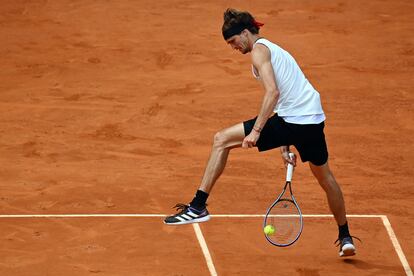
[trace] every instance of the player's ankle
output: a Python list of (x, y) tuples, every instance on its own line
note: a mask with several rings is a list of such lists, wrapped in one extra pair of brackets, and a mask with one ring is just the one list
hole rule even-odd
[(197, 191), (194, 198), (193, 199), (190, 204), (191, 207), (201, 211), (205, 209), (206, 205), (207, 197), (208, 199), (209, 194), (201, 190), (197, 190)]
[(350, 235), (349, 231), (348, 224), (346, 221), (345, 224), (341, 225), (338, 225), (338, 227), (339, 235), (338, 233), (339, 238), (349, 237)]

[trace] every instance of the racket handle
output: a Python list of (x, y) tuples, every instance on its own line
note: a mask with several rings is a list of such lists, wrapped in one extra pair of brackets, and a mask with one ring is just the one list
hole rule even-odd
[[(286, 182), (291, 182), (293, 174), (294, 166), (292, 164), (288, 163), (287, 167)], [(289, 153), (289, 157), (292, 159), (293, 159), (295, 155), (293, 154), (295, 153)]]

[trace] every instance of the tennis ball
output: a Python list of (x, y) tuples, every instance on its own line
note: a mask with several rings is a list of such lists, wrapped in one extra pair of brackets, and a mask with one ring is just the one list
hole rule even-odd
[(273, 225), (266, 225), (264, 228), (264, 233), (267, 235), (273, 235), (275, 233), (275, 229)]

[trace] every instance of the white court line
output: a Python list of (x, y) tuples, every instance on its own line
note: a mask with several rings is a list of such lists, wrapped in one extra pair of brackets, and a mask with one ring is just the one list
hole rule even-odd
[(149, 218), (156, 217), (164, 217), (167, 215), (163, 214), (25, 214), (23, 215), (0, 215), (0, 218), (73, 218), (94, 217), (151, 217)]
[(394, 232), (390, 222), (387, 216), (385, 216), (385, 215), (381, 217), (384, 225), (386, 229), (399, 258), (402, 264), (407, 276), (413, 276), (413, 271), (412, 271), (403, 251)]
[[(94, 217), (150, 217), (164, 217), (168, 215), (164, 214), (12, 214), (10, 215), (0, 215), (0, 218), (71, 218)], [(265, 216), (264, 214), (217, 214), (215, 215), (211, 215), (211, 217), (220, 218), (261, 218)], [(381, 218), (385, 215), (363, 215), (351, 214), (346, 217), (355, 218)], [(327, 214), (304, 214), (303, 217), (317, 218), (320, 217), (320, 218), (333, 217), (333, 215)], [(275, 215), (278, 216), (290, 216), (288, 215)]]
[(217, 273), (212, 260), (210, 253), (199, 225), (198, 223), (195, 223), (192, 225), (193, 227), (198, 240), (203, 253), (209, 270), (211, 275), (213, 276), (217, 276)]
[[(224, 214), (222, 215), (219, 214), (215, 215), (211, 215), (211, 217), (226, 218), (262, 218), (266, 216), (263, 214)], [(330, 214), (303, 214), (302, 216), (306, 218), (306, 217), (313, 218), (330, 218), (334, 216)], [(350, 214), (352, 215), (347, 215), (347, 217), (354, 218), (381, 218), (385, 215), (366, 215)], [(300, 215), (269, 215), (272, 217), (293, 217), (298, 216)]]

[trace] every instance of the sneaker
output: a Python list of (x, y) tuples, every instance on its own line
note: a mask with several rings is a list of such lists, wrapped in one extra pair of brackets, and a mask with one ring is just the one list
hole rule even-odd
[[(345, 257), (352, 256), (356, 254), (356, 249), (353, 242), (352, 236), (346, 236), (348, 237), (339, 238), (334, 242), (337, 243), (337, 246), (340, 246), (339, 251), (339, 256), (341, 257)], [(359, 238), (355, 237), (353, 237), (359, 240), (361, 240)]]
[(164, 223), (170, 225), (178, 225), (194, 223), (209, 221), (210, 217), (208, 210), (205, 208), (202, 210), (198, 210), (188, 205), (182, 204), (177, 204), (172, 208), (176, 208), (176, 210), (180, 212), (176, 214), (165, 218)]

